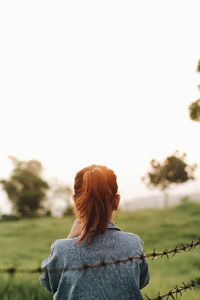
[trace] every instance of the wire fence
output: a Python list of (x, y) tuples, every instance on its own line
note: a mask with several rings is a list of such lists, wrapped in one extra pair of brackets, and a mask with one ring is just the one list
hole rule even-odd
[[(196, 242), (192, 241), (186, 244), (181, 243), (181, 245), (169, 250), (167, 248), (160, 252), (158, 252), (154, 248), (153, 252), (146, 254), (142, 253), (135, 256), (129, 256), (125, 258), (108, 261), (103, 260), (96, 264), (91, 265), (85, 264), (79, 267), (75, 267), (55, 268), (51, 269), (43, 268), (39, 267), (35, 269), (27, 269), (11, 267), (9, 268), (0, 268), (0, 273), (7, 273), (11, 275), (12, 278), (15, 273), (33, 273), (50, 272), (73, 271), (77, 271), (91, 269), (99, 267), (104, 267), (108, 265), (114, 264), (118, 265), (120, 263), (124, 263), (138, 259), (143, 260), (141, 259), (151, 258), (153, 260), (159, 257), (165, 257), (169, 258), (174, 256), (179, 253), (184, 252), (188, 252), (193, 249), (200, 245), (200, 237)], [(180, 295), (182, 296), (182, 292), (186, 292), (186, 290), (190, 289), (195, 289), (196, 285), (200, 285), (200, 278), (190, 281), (192, 282), (188, 284), (182, 283), (183, 285), (179, 287), (177, 285), (171, 290), (167, 293), (161, 296), (159, 291), (156, 298), (150, 298), (146, 295), (147, 300), (160, 300), (164, 298), (171, 299), (175, 299), (175, 296)]]
[(146, 295), (147, 300), (161, 300), (165, 298), (170, 299), (175, 299), (175, 296), (181, 295), (182, 297), (182, 292), (186, 292), (186, 290), (190, 289), (191, 291), (192, 287), (194, 290), (196, 286), (199, 285), (200, 285), (200, 278), (199, 278), (195, 280), (191, 280), (191, 283), (188, 284), (182, 283), (182, 286), (178, 287), (176, 284), (175, 287), (167, 293), (163, 295), (160, 295), (160, 292), (159, 292), (157, 297), (155, 298), (150, 298)]

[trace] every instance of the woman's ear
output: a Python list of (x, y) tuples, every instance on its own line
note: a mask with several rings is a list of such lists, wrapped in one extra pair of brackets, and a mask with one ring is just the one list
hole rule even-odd
[(119, 205), (120, 199), (120, 194), (116, 194), (115, 203), (114, 209), (112, 210), (117, 210)]

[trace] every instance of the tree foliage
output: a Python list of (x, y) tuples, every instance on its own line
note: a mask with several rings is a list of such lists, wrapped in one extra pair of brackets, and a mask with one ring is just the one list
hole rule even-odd
[(7, 194), (13, 205), (14, 212), (18, 215), (24, 217), (37, 215), (43, 208), (43, 204), (46, 195), (46, 191), (49, 187), (48, 183), (41, 178), (42, 166), (40, 162), (36, 160), (25, 161), (21, 161), (14, 157), (10, 156), (10, 158), (14, 166), (14, 168), (9, 179), (2, 179), (0, 182), (2, 185), (4, 190)]
[(186, 153), (179, 155), (178, 151), (175, 151), (173, 155), (169, 156), (162, 162), (157, 161), (156, 159), (152, 159), (150, 163), (151, 165), (151, 171), (147, 173), (148, 174), (141, 179), (146, 183), (148, 187), (156, 187), (163, 191), (165, 195), (165, 204), (167, 207), (167, 195), (166, 191), (172, 183), (173, 184), (178, 184), (186, 182), (189, 180), (193, 180), (194, 178), (193, 173), (197, 166), (196, 164), (192, 165), (188, 165), (185, 161), (186, 155)]
[[(198, 122), (200, 122), (200, 99), (196, 99), (198, 100), (192, 102), (189, 106), (188, 108), (189, 112), (189, 117), (190, 115), (191, 120)], [(200, 61), (199, 59), (197, 66), (197, 72), (200, 72)], [(200, 90), (200, 85), (198, 87)]]
[(66, 207), (63, 213), (63, 217), (64, 216), (72, 215), (74, 210), (74, 206), (72, 204), (70, 200), (71, 197), (73, 192), (72, 191), (71, 187), (69, 185), (65, 185), (60, 183), (57, 187), (54, 192), (54, 197), (58, 197), (66, 202)]
[(189, 105), (189, 113), (191, 120), (195, 121), (200, 122), (200, 99), (197, 100), (193, 102)]
[(200, 61), (199, 59), (197, 66), (197, 72), (200, 72)]

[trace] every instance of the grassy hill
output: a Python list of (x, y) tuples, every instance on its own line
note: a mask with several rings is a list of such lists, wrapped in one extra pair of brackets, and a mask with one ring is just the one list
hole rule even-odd
[[(143, 239), (145, 247), (145, 253), (152, 252), (155, 247), (158, 252), (164, 250), (165, 248), (170, 249), (182, 243), (188, 243), (192, 240), (197, 240), (200, 236), (200, 204), (191, 202), (185, 202), (175, 207), (171, 207), (167, 209), (159, 209), (143, 210), (134, 212), (130, 211), (120, 211), (116, 213), (112, 221), (124, 231), (137, 233)], [(0, 268), (5, 268), (15, 266), (19, 268), (26, 268), (30, 269), (39, 267), (43, 259), (49, 256), (51, 242), (57, 239), (66, 237), (70, 231), (74, 218), (70, 217), (61, 218), (43, 217), (44, 218), (28, 219), (14, 221), (0, 222), (0, 235), (1, 239), (0, 256)], [(157, 296), (158, 291), (164, 294), (174, 287), (175, 284), (181, 285), (182, 281), (187, 282), (200, 276), (200, 246), (195, 249), (187, 253), (181, 253), (169, 259), (165, 257), (154, 260), (149, 259), (151, 278), (150, 284), (141, 291), (152, 298)], [(23, 299), (34, 300), (39, 300), (52, 299), (51, 294), (46, 291), (39, 283), (39, 273), (33, 274), (16, 274), (11, 281), (8, 274), (0, 273), (0, 299), (6, 300), (10, 299), (15, 300)], [(200, 289), (197, 287), (195, 291), (187, 291), (183, 296), (177, 298), (195, 300), (200, 299)]]

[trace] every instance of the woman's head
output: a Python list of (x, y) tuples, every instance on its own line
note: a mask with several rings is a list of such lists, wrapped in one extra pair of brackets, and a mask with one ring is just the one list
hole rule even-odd
[(91, 242), (98, 233), (103, 233), (107, 226), (107, 224), (110, 219), (112, 215), (113, 210), (117, 210), (120, 198), (120, 197), (117, 193), (118, 187), (115, 173), (110, 169), (105, 166), (97, 165), (94, 164), (85, 168), (84, 168), (77, 173), (75, 177), (74, 188), (74, 202), (77, 215), (80, 219), (83, 225), (83, 229), (82, 234), (78, 242), (79, 243), (83, 240), (89, 237), (89, 242)]

